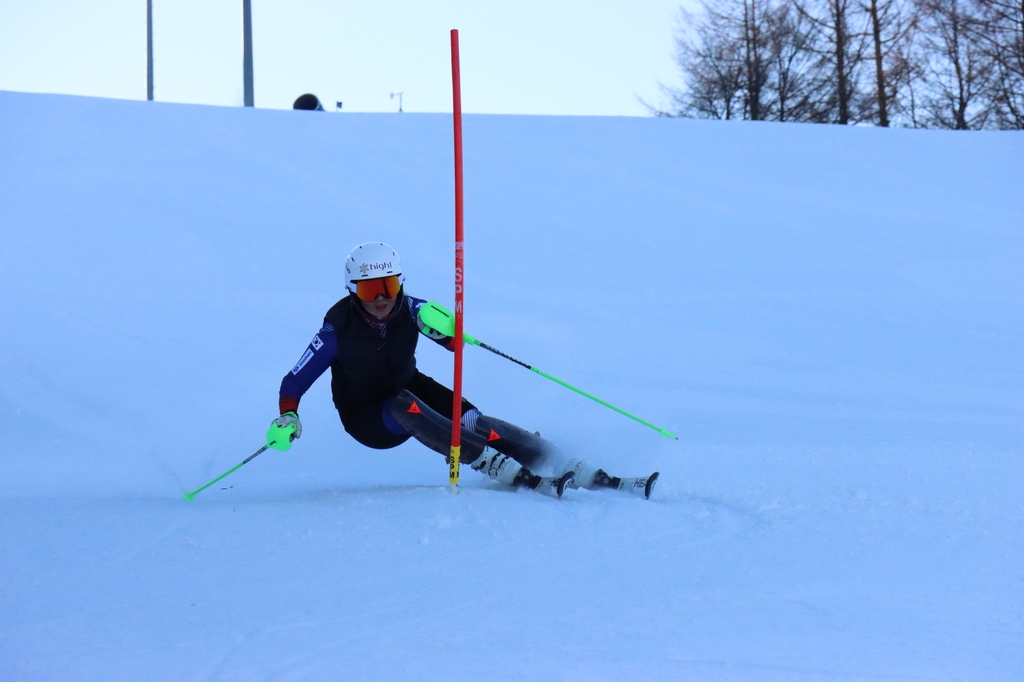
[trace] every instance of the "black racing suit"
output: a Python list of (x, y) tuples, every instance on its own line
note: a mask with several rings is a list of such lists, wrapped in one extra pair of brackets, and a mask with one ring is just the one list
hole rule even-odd
[[(393, 310), (387, 318), (377, 319), (368, 314), (355, 296), (351, 295), (337, 302), (325, 315), (324, 323), (293, 370), (282, 379), (279, 404), (281, 412), (296, 411), (302, 395), (330, 366), (333, 399), (346, 431), (361, 443), (371, 448), (384, 449), (395, 447), (410, 437), (390, 416), (387, 406), (405, 388), (436, 412), (451, 420), (453, 392), (416, 369), (415, 352), (420, 332), (451, 350), (454, 346), (451, 338), (429, 329), (419, 321), (418, 312), (425, 301), (407, 296), (402, 290)], [(474, 405), (463, 399), (462, 413), (472, 409)]]

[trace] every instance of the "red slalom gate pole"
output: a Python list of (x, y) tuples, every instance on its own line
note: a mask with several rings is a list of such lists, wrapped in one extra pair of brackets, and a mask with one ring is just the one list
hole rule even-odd
[(451, 493), (458, 493), (461, 445), (460, 441), (463, 357), (464, 270), (463, 168), (462, 159), (462, 125), (460, 67), (458, 29), (451, 29), (451, 48), (453, 95), (454, 157), (455, 177), (455, 331), (452, 430), (452, 439), (449, 460), (449, 489)]

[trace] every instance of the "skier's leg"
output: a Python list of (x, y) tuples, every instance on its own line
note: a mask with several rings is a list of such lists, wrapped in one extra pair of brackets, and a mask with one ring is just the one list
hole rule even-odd
[(482, 414), (476, 421), (476, 433), (486, 439), (489, 446), (512, 457), (518, 462), (534, 471), (548, 468), (556, 477), (572, 471), (573, 477), (568, 486), (595, 490), (605, 488), (628, 490), (634, 493), (649, 496), (657, 476), (623, 479), (611, 476), (602, 469), (595, 467), (580, 459), (565, 459), (550, 442), (511, 423)]
[(522, 465), (535, 470), (544, 467), (558, 466), (557, 450), (553, 445), (536, 434), (503, 420), (485, 415), (480, 415), (475, 422), (475, 432), (485, 439), (489, 446), (512, 457)]
[[(388, 449), (396, 447), (406, 441), (413, 435), (430, 448), (447, 456), (451, 440), (450, 421), (436, 407), (447, 407), (447, 415), (452, 413), (452, 392), (424, 375), (417, 375), (426, 380), (416, 383), (431, 399), (428, 403), (416, 395), (420, 405), (430, 405), (436, 409), (431, 410), (432, 418), (439, 426), (432, 431), (426, 427), (421, 427), (419, 435), (415, 434), (393, 416), (392, 403), (396, 400), (394, 396), (372, 401), (358, 408), (339, 412), (345, 430), (361, 444), (376, 449)], [(460, 460), (466, 463), (474, 460), (484, 446), (471, 447), (464, 448)], [(464, 416), (480, 414), (470, 402), (463, 400)], [(467, 433), (464, 427), (462, 434), (464, 440)]]
[[(453, 394), (452, 390), (446, 387), (430, 377), (417, 371), (410, 383), (406, 388), (419, 399), (420, 403), (424, 403), (432, 408), (436, 412), (448, 420), (452, 420)], [(480, 413), (470, 401), (463, 397), (462, 399), (461, 416), (465, 418), (472, 413), (476, 416)], [(463, 425), (467, 426), (466, 419), (463, 419)]]
[[(404, 390), (390, 401), (390, 416), (408, 433), (429, 448), (447, 457), (450, 453), (452, 424), (450, 420), (442, 416), (408, 390)], [(534, 479), (540, 479), (510, 458), (487, 446), (485, 439), (462, 427), (460, 438), (461, 442), (460, 461), (495, 480), (510, 485), (536, 487)]]
[[(504, 421), (492, 419), (486, 429), (478, 421), (485, 418), (472, 403), (463, 397), (461, 410), (462, 446), (461, 462), (469, 462), (473, 468), (488, 474), (492, 478), (508, 483), (514, 479), (517, 485), (523, 485), (522, 481), (525, 476), (527, 487), (536, 488), (541, 478), (533, 474), (530, 467), (551, 464), (545, 453), (555, 449), (537, 436)], [(433, 420), (436, 426), (429, 428), (419, 427), (420, 431), (408, 431), (427, 446), (446, 456), (450, 448), (450, 436), (453, 392), (426, 375), (417, 372), (407, 389), (417, 401), (422, 412), (427, 413), (427, 407), (442, 418)], [(475, 435), (484, 434), (494, 442), (484, 442), (489, 446), (478, 459), (468, 460), (476, 453), (475, 449), (467, 455), (467, 433)], [(408, 417), (404, 407), (389, 416), (406, 428), (403, 419), (417, 422), (422, 420)], [(571, 479), (563, 475), (569, 471), (564, 468), (554, 480), (560, 481), (556, 487), (559, 497), (566, 482), (571, 483)], [(493, 426), (499, 426), (508, 437), (503, 440), (494, 434)], [(443, 425), (443, 431), (436, 428)]]
[[(403, 390), (384, 404), (390, 416), (405, 432), (414, 437), (427, 447), (447, 457), (450, 451), (452, 436), (451, 430), (452, 424), (450, 420), (433, 409), (424, 401), (409, 390)], [(474, 433), (463, 428), (460, 437), (462, 448), (460, 458), (462, 464), (471, 464), (478, 459), (486, 446), (486, 441)]]
[(388, 449), (396, 447), (409, 439), (410, 434), (399, 428), (395, 429), (393, 425), (389, 425), (383, 414), (383, 409), (386, 403), (386, 399), (374, 401), (354, 410), (339, 413), (345, 430), (358, 442), (368, 447), (376, 449)]
[[(524, 466), (535, 468), (554, 464), (555, 448), (537, 435), (508, 422), (496, 418), (483, 415), (464, 397), (462, 407), (462, 426), (486, 438), (489, 446), (510, 456)], [(407, 390), (414, 394), (419, 400), (432, 408), (436, 412), (450, 420), (452, 412), (453, 392), (426, 375), (417, 372)]]

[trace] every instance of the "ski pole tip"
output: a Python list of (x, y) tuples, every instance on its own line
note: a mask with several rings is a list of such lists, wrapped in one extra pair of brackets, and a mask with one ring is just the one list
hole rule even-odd
[(186, 492), (184, 495), (184, 500), (188, 501), (192, 501), (195, 497), (195, 493), (193, 492)]

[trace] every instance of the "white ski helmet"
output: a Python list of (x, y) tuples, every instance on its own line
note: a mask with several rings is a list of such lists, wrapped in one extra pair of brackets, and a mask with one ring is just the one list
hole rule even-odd
[(397, 274), (400, 283), (404, 284), (404, 276), (399, 256), (391, 246), (382, 242), (367, 242), (357, 246), (350, 252), (345, 265), (346, 287), (353, 293), (357, 292), (355, 282), (362, 280), (367, 280), (381, 278)]

